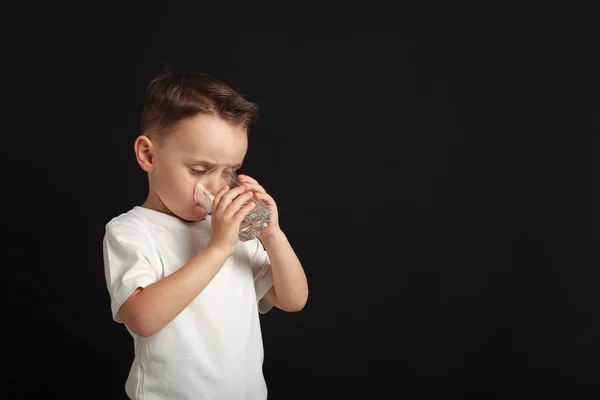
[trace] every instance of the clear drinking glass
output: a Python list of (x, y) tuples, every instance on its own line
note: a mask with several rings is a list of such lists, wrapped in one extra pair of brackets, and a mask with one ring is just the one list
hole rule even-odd
[[(232, 188), (242, 185), (237, 178), (237, 174), (234, 171), (218, 167), (216, 167), (204, 173), (199, 179), (195, 189), (194, 196), (195, 202), (206, 209), (209, 214), (211, 213), (213, 199), (221, 188), (227, 185)], [(270, 211), (264, 202), (253, 197), (248, 201), (255, 203), (254, 207), (241, 223), (239, 234), (239, 239), (244, 242), (259, 236), (270, 221)]]

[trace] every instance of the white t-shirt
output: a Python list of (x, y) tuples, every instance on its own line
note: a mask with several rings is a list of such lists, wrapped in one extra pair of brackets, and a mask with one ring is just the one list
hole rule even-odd
[[(263, 348), (259, 314), (267, 312), (272, 306), (263, 297), (273, 284), (269, 258), (260, 241), (256, 239), (239, 243), (234, 253), (225, 263), (218, 273), (193, 302), (159, 332), (149, 337), (141, 337), (130, 331), (134, 341), (134, 360), (125, 387), (127, 395), (132, 399), (155, 400), (202, 400), (206, 399), (265, 400), (268, 394), (263, 374)], [(210, 237), (210, 217), (198, 222), (186, 222), (172, 216), (142, 207), (135, 208), (113, 219), (107, 224), (103, 244), (106, 282), (110, 294), (112, 314), (115, 321), (120, 322), (118, 312), (121, 306), (136, 288), (145, 287), (169, 275), (181, 267), (206, 246)]]

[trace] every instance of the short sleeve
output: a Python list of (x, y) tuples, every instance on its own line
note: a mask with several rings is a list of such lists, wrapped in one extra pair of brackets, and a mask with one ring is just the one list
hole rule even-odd
[(157, 281), (157, 275), (150, 262), (151, 247), (148, 239), (137, 229), (126, 225), (113, 223), (107, 225), (103, 242), (103, 251), (105, 274), (107, 286), (110, 295), (112, 316), (115, 321), (122, 322), (119, 317), (118, 312), (120, 308), (130, 295), (139, 287), (145, 287)]
[(255, 238), (250, 244), (250, 261), (254, 278), (254, 283), (259, 312), (263, 314), (269, 311), (274, 306), (263, 297), (273, 285), (273, 281), (270, 261), (268, 255), (261, 242)]

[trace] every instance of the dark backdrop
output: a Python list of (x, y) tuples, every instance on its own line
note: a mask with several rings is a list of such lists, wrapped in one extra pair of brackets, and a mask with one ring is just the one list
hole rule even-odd
[[(546, 398), (579, 399), (600, 397), (600, 313), (597, 199), (599, 79), (597, 15), (584, 5), (517, 2), (459, 5), (446, 2), (398, 5), (399, 9), (292, 7), (288, 11), (247, 3), (227, 9), (199, 2), (159, 6), (27, 4), (6, 13), (7, 21), (18, 21), (5, 49), (11, 70), (4, 78), (9, 112), (2, 150), (4, 257), (2, 287), (2, 387), (14, 393), (36, 393), (45, 398), (124, 398), (123, 388), (134, 350), (126, 329), (112, 321), (103, 270), (101, 244), (106, 221), (144, 201), (147, 182), (132, 153), (146, 83), (163, 65), (211, 73), (262, 105), (261, 122), (252, 130), (244, 172), (257, 178), (279, 203), (281, 223), (305, 266), (310, 286), (309, 303), (301, 313), (270, 312), (262, 317), (265, 352), (264, 370), (272, 399), (345, 398), (349, 396), (444, 399), (509, 399), (542, 395)], [(382, 28), (382, 32), (359, 32), (370, 26)]]

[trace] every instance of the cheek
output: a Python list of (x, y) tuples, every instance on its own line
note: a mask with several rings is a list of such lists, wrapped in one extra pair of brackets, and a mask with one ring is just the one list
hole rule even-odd
[(162, 196), (168, 198), (172, 201), (176, 201), (180, 202), (182, 200), (186, 201), (191, 198), (193, 202), (193, 192), (195, 185), (195, 179), (188, 171), (175, 169), (164, 169), (156, 174), (156, 182), (160, 188)]
[(194, 199), (194, 192), (197, 184), (197, 180), (193, 177), (189, 177), (182, 183), (181, 187), (182, 195), (185, 196), (185, 200), (189, 200), (195, 204), (196, 203)]
[(178, 194), (180, 200), (186, 203), (191, 202), (195, 204), (195, 201), (193, 196), (194, 192), (198, 179), (197, 177), (192, 174), (187, 170), (184, 170), (177, 174), (176, 179), (174, 176), (174, 181), (172, 182), (174, 186), (172, 190)]

